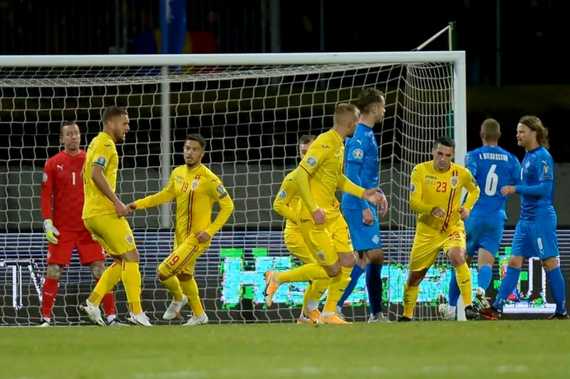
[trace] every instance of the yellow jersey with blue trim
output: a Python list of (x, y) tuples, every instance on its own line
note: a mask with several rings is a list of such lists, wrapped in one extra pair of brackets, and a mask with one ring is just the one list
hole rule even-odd
[(110, 135), (102, 131), (92, 140), (88, 147), (83, 170), (84, 192), (84, 202), (82, 216), (83, 219), (90, 218), (96, 216), (112, 214), (116, 212), (113, 202), (98, 188), (92, 178), (93, 167), (97, 166), (101, 168), (106, 181), (113, 192), (115, 192), (116, 188), (118, 165), (118, 155), (115, 142)]

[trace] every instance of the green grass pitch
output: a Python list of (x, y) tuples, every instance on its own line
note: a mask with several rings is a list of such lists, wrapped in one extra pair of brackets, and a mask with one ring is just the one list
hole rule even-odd
[(83, 327), (27, 328), (0, 328), (0, 379), (115, 378), (127, 379), (292, 378), (493, 378), (570, 378), (570, 321), (501, 321), (496, 322), (428, 322), (377, 324), (360, 323), (346, 326), (327, 326), (315, 327), (290, 324), (232, 325), (211, 325), (194, 328), (172, 326), (113, 328)]

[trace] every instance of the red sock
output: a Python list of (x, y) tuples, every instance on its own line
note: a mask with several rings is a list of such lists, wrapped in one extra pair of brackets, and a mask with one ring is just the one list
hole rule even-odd
[(42, 317), (51, 319), (52, 313), (52, 309), (54, 304), (58, 289), (58, 279), (52, 278), (45, 278), (45, 279), (42, 291), (42, 302), (41, 311)]
[[(101, 302), (104, 312), (105, 316), (114, 315), (116, 314), (115, 303), (115, 299), (113, 293), (114, 292), (109, 292), (102, 298)], [(99, 279), (98, 278), (94, 281), (97, 283)]]

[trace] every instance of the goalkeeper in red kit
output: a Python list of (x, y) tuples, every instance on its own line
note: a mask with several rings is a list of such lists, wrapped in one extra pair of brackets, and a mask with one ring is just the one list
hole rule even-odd
[[(77, 248), (81, 264), (90, 266), (93, 277), (96, 282), (105, 269), (104, 261), (105, 257), (102, 247), (92, 239), (91, 234), (86, 230), (82, 218), (82, 213), (84, 198), (82, 172), (85, 159), (85, 151), (80, 148), (81, 135), (78, 125), (74, 122), (64, 122), (60, 129), (60, 141), (64, 146), (64, 150), (47, 160), (44, 168), (41, 191), (41, 208), (44, 225), (45, 236), (48, 242), (47, 268), (42, 291), (42, 299), (41, 312), (42, 321), (41, 326), (53, 326), (52, 315), (52, 310), (58, 290), (60, 276), (63, 268), (70, 263), (72, 251)], [(120, 325), (116, 319), (115, 300), (112, 293), (107, 293), (102, 301), (108, 325)]]

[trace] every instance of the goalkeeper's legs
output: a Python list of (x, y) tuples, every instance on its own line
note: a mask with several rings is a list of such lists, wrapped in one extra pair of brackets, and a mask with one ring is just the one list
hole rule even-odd
[(54, 305), (58, 290), (59, 285), (59, 281), (61, 270), (60, 266), (56, 264), (48, 264), (46, 272), (46, 275), (42, 289), (42, 296), (41, 315), (43, 320), (49, 324), (51, 321), (53, 305)]

